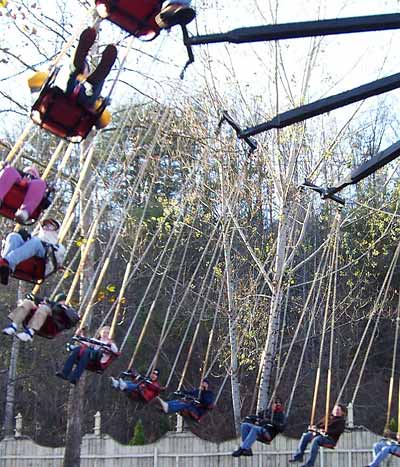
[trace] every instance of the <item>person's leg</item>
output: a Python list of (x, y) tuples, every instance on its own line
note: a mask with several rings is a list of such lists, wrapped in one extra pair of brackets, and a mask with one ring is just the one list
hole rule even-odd
[(308, 444), (312, 440), (314, 436), (312, 432), (304, 432), (299, 442), (297, 450), (294, 455), (293, 458), (297, 460), (302, 460), (306, 449)]
[(36, 332), (41, 329), (47, 318), (47, 317), (51, 315), (51, 309), (48, 305), (42, 304), (41, 304), (35, 312), (32, 317), (29, 321), (27, 327), (32, 330)]
[(388, 446), (389, 444), (387, 440), (383, 440), (379, 441), (373, 445), (373, 454), (374, 456), (378, 455), (382, 448)]
[(23, 321), (25, 320), (28, 315), (35, 307), (35, 305), (33, 301), (26, 299), (24, 299), (15, 309), (10, 312), (8, 316), (9, 318), (17, 327), (22, 326)]
[(168, 413), (175, 413), (180, 411), (186, 409), (190, 408), (191, 404), (187, 402), (180, 400), (173, 400), (167, 402), (168, 406)]
[(310, 448), (310, 452), (309, 457), (305, 465), (308, 467), (310, 467), (314, 466), (319, 450), (320, 446), (326, 444), (330, 444), (334, 441), (329, 438), (325, 437), (321, 435), (316, 435), (318, 436), (315, 436), (311, 443)]
[(397, 445), (393, 444), (394, 445), (387, 445), (383, 447), (382, 448), (369, 465), (371, 467), (377, 467), (391, 454), (396, 452), (397, 450), (400, 451), (399, 447)]
[(17, 169), (13, 167), (8, 166), (1, 171), (0, 178), (0, 201), (3, 201), (6, 195), (15, 183), (19, 182), (22, 178)]
[(138, 390), (139, 386), (139, 384), (133, 383), (128, 381), (124, 381), (126, 386), (124, 390), (129, 393), (131, 393)]
[(250, 450), (252, 446), (257, 439), (258, 436), (262, 436), (262, 435), (265, 430), (265, 429), (259, 426), (253, 425), (252, 424), (251, 428), (241, 446), (243, 449)]
[(8, 262), (10, 269), (14, 271), (16, 266), (23, 261), (32, 257), (37, 256), (41, 258), (45, 258), (45, 249), (40, 239), (33, 237), (32, 238), (23, 243), (23, 244), (9, 253), (3, 256)]
[(61, 373), (64, 378), (64, 379), (68, 379), (72, 371), (74, 364), (78, 361), (80, 352), (80, 347), (77, 347), (73, 350), (72, 350), (69, 356), (66, 361), (62, 370)]
[(75, 384), (80, 378), (86, 368), (87, 367), (90, 360), (93, 349), (89, 348), (84, 349), (86, 350), (79, 356), (79, 359), (76, 365), (74, 370), (70, 373), (69, 380), (70, 382)]
[(240, 427), (242, 443), (245, 440), (253, 425), (249, 423), (245, 422), (243, 422)]
[(45, 181), (41, 179), (34, 179), (29, 182), (28, 188), (25, 196), (24, 201), (20, 208), (22, 210), (26, 210), (29, 216), (31, 215), (41, 202), (44, 196), (46, 191), (47, 185)]
[(18, 233), (14, 232), (8, 234), (3, 244), (2, 248), (1, 255), (3, 258), (9, 254), (12, 251), (18, 248), (24, 244), (24, 241), (22, 237)]

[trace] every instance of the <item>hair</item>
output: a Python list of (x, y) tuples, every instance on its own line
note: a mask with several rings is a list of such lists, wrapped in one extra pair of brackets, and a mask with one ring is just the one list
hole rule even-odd
[(346, 405), (339, 403), (341, 404), (335, 404), (341, 409), (344, 416), (346, 416), (348, 412), (347, 409)]
[(96, 338), (99, 338), (100, 337), (102, 332), (106, 330), (110, 331), (111, 329), (111, 327), (107, 325), (106, 326), (102, 326), (97, 332), (96, 334)]

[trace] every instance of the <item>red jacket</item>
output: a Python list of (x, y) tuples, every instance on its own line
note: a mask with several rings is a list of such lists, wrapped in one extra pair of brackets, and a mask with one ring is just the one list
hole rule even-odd
[(148, 402), (158, 396), (163, 389), (163, 388), (157, 381), (153, 382), (143, 381), (145, 382), (140, 383), (140, 391), (143, 398), (144, 399)]

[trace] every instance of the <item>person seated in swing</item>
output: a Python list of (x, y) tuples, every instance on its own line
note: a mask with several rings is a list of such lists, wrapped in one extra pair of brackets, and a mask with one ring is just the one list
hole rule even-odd
[[(60, 332), (65, 329), (69, 329), (76, 325), (80, 318), (76, 310), (66, 304), (67, 295), (63, 293), (58, 293), (53, 300), (33, 295), (29, 293), (8, 316), (11, 322), (2, 332), (8, 336), (16, 335), (17, 338), (24, 342), (32, 341), (34, 336), (42, 327), (49, 316), (52, 316), (56, 322)], [(24, 326), (24, 321), (32, 314), (26, 326)], [(17, 329), (23, 327), (23, 331), (17, 334)]]
[(214, 393), (209, 388), (209, 380), (205, 377), (201, 383), (200, 388), (189, 391), (178, 391), (173, 394), (184, 397), (183, 399), (164, 401), (159, 397), (157, 398), (164, 412), (168, 414), (184, 411), (193, 414), (194, 418), (199, 419), (212, 408), (215, 398)]
[(153, 369), (149, 377), (145, 377), (132, 370), (130, 374), (132, 381), (125, 380), (121, 378), (118, 379), (110, 377), (113, 388), (121, 391), (125, 391), (128, 395), (134, 396), (136, 394), (142, 399), (147, 402), (149, 402), (158, 396), (165, 388), (161, 386), (158, 380), (160, 372), (158, 369)]
[[(102, 89), (104, 85), (106, 78), (110, 72), (117, 58), (117, 50), (114, 44), (107, 45), (103, 52), (99, 63), (95, 69), (91, 71), (87, 60), (87, 56), (96, 39), (97, 32), (94, 28), (88, 27), (81, 33), (78, 44), (71, 67), (69, 76), (65, 92), (65, 96), (77, 96), (77, 102), (89, 110), (95, 111), (104, 105), (104, 100), (101, 96)], [(32, 92), (40, 90), (44, 82), (47, 78), (47, 74), (39, 71), (28, 80), (28, 84)], [(103, 128), (109, 124), (111, 120), (111, 114), (106, 108), (100, 116), (96, 124), (96, 128)]]
[(109, 336), (111, 328), (108, 326), (103, 326), (99, 331), (95, 339), (99, 341), (99, 344), (79, 345), (72, 347), (70, 354), (65, 363), (62, 370), (57, 372), (56, 376), (68, 381), (72, 384), (76, 385), (85, 370), (91, 361), (95, 361), (102, 365), (106, 365), (114, 354), (118, 353), (118, 348), (113, 340)]
[(325, 416), (314, 426), (309, 427), (309, 431), (303, 433), (299, 443), (298, 448), (292, 459), (291, 458), (288, 463), (303, 462), (303, 456), (308, 444), (311, 442), (309, 458), (302, 467), (313, 467), (319, 451), (320, 446), (334, 447), (345, 429), (345, 423), (347, 412), (347, 408), (341, 404), (336, 404), (333, 408), (331, 413), (328, 418), (327, 429), (325, 431)]
[(180, 25), (184, 26), (191, 22), (195, 18), (196, 14), (194, 9), (190, 7), (191, 0), (173, 0), (165, 2), (159, 14), (156, 16), (155, 20), (158, 26), (163, 29), (168, 29), (176, 25)]
[(25, 229), (21, 229), (17, 232), (9, 233), (3, 243), (0, 261), (0, 282), (7, 286), (10, 273), (14, 272), (19, 263), (36, 256), (45, 259), (46, 263), (45, 270), (45, 277), (52, 273), (57, 269), (62, 266), (64, 260), (65, 252), (64, 246), (58, 243), (58, 237), (60, 226), (59, 222), (54, 219), (46, 219), (41, 221), (37, 232), (30, 235)]
[(47, 185), (45, 181), (41, 179), (37, 168), (33, 165), (26, 167), (21, 171), (11, 166), (7, 165), (0, 173), (0, 207), (3, 205), (4, 199), (14, 185), (18, 183), (26, 184), (27, 188), (23, 203), (15, 213), (15, 218), (17, 222), (24, 223), (28, 221), (33, 213), (38, 208), (46, 194)]
[(258, 415), (251, 415), (245, 418), (241, 425), (241, 434), (242, 442), (239, 448), (232, 453), (232, 457), (249, 456), (253, 455), (251, 447), (258, 439), (264, 441), (271, 442), (278, 434), (283, 432), (286, 426), (286, 417), (281, 399), (276, 397), (272, 404), (271, 410), (268, 409), (259, 413)]
[(388, 431), (385, 431), (384, 438), (373, 445), (373, 453), (374, 457), (372, 461), (367, 467), (376, 467), (380, 466), (383, 461), (390, 455), (400, 456), (400, 433), (396, 433)]

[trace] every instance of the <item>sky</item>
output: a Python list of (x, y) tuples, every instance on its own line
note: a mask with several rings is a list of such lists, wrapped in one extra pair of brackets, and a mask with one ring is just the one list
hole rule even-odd
[[(239, 106), (247, 122), (258, 123), (260, 119), (273, 116), (276, 111), (276, 102), (269, 97), (274, 94), (275, 62), (275, 45), (271, 43), (243, 44), (218, 44), (194, 47), (196, 62), (188, 68), (184, 81), (179, 79), (180, 71), (187, 58), (186, 51), (182, 44), (180, 31), (174, 30), (170, 33), (163, 32), (154, 42), (145, 43), (135, 40), (126, 65), (130, 71), (123, 72), (113, 94), (113, 105), (131, 98), (145, 99), (152, 98), (177, 105), (183, 100), (192, 98), (204, 88), (217, 97), (216, 107)], [(321, 50), (314, 65), (306, 92), (306, 100), (312, 100), (342, 91), (390, 74), (399, 72), (399, 47), (400, 31), (386, 31), (324, 37), (321, 42)], [(192, 35), (223, 31), (239, 27), (273, 23), (270, 5), (275, 6), (276, 1), (196, 0), (192, 2), (198, 12), (197, 20), (188, 27)], [(278, 23), (341, 17), (399, 12), (399, 0), (354, 0), (350, 1), (324, 0), (281, 0), (275, 16)], [(290, 85), (292, 102), (285, 98), (285, 92), (281, 94), (278, 108), (282, 112), (301, 100), (304, 69), (313, 39), (305, 38), (279, 42), (279, 46), (287, 81)], [(52, 54), (56, 51), (51, 44), (55, 36), (39, 26), (33, 40), (40, 45), (34, 46), (16, 31), (13, 23), (3, 15), (0, 19), (0, 28), (5, 32), (0, 49), (0, 61), (10, 52), (21, 57), (24, 62), (34, 65), (42, 59), (38, 52)], [(9, 79), (22, 68), (11, 58), (0, 70), (0, 79), (4, 90), (11, 92), (19, 102), (30, 102), (31, 98), (26, 83), (27, 73)], [(36, 4), (35, 13), (40, 11), (49, 18), (55, 18), (60, 15), (59, 9), (63, 2), (33, 1), (25, 0), (26, 4)], [(125, 37), (115, 26), (103, 21), (98, 42), (104, 45), (108, 42), (119, 41)], [(80, 8), (78, 0), (72, 0), (67, 4), (74, 12), (74, 28), (79, 25), (84, 9)], [(397, 105), (399, 93), (395, 91), (386, 97), (393, 106)], [(0, 110), (10, 107), (0, 98)], [(10, 0), (8, 6), (14, 8), (19, 2)], [(125, 39), (120, 47), (120, 58), (124, 52)], [(66, 56), (64, 72), (68, 71)], [(11, 117), (5, 124), (13, 125)], [(135, 90), (121, 81), (129, 83)], [(378, 101), (371, 100), (371, 105)], [(59, 41), (58, 48), (63, 46)]]

